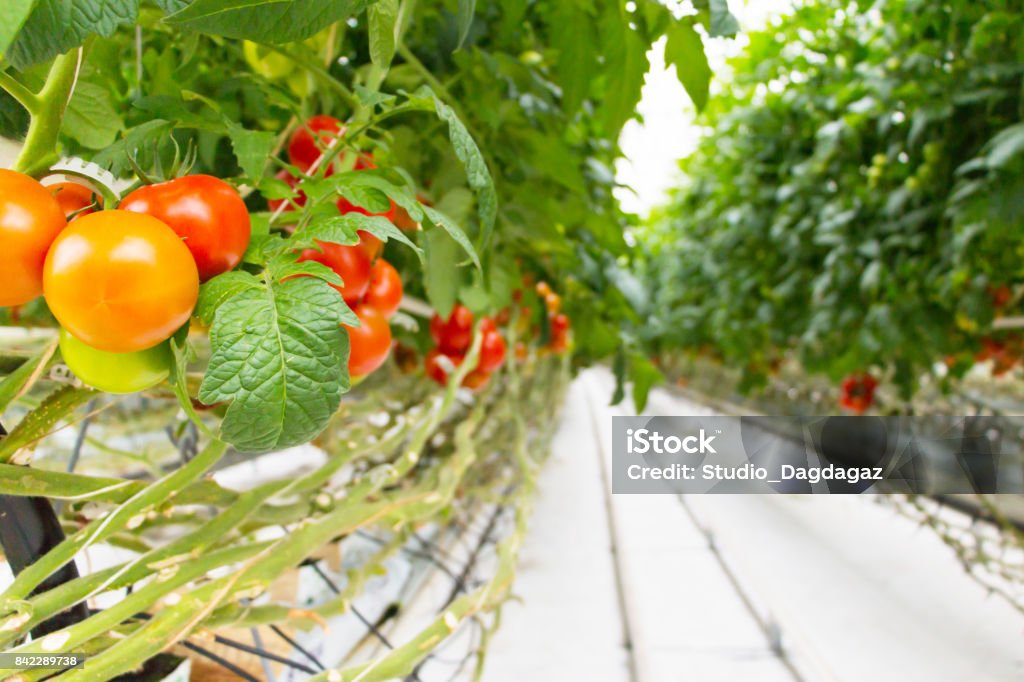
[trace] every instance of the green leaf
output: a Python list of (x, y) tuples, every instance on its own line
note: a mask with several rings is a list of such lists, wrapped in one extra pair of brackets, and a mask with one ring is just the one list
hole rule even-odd
[(701, 37), (690, 22), (681, 19), (669, 27), (664, 53), (666, 64), (675, 66), (677, 76), (698, 110), (703, 110), (708, 100), (712, 72), (708, 63)]
[(372, 62), (383, 69), (389, 67), (395, 53), (398, 27), (399, 0), (381, 0), (367, 8), (367, 16), (369, 40), (369, 49)]
[(624, 350), (621, 345), (617, 351), (613, 363), (613, 372), (616, 382), (613, 394), (610, 400), (610, 406), (617, 405), (622, 402), (625, 397), (625, 389), (627, 366), (627, 358)]
[(7, 463), (21, 448), (31, 448), (39, 441), (50, 434), (57, 423), (72, 413), (75, 409), (84, 404), (97, 395), (96, 391), (86, 388), (77, 388), (70, 386), (65, 386), (52, 393), (37, 407), (26, 415), (6, 437), (0, 441), (0, 463)]
[(993, 138), (987, 146), (988, 152), (987, 159), (989, 167), (999, 169), (1009, 166), (1012, 161), (1018, 157), (1024, 156), (1024, 122), (1006, 128)]
[(350, 213), (340, 216), (333, 216), (317, 220), (293, 235), (288, 241), (293, 249), (310, 248), (318, 241), (346, 245), (353, 245), (359, 242), (359, 231), (365, 231), (386, 242), (393, 239), (402, 243), (414, 250), (421, 262), (425, 264), (425, 258), (423, 250), (410, 240), (408, 236), (387, 219), (380, 216), (369, 216), (357, 213)]
[(260, 281), (256, 276), (244, 271), (239, 270), (220, 274), (201, 285), (199, 298), (194, 315), (206, 326), (212, 325), (217, 311), (223, 303), (249, 289), (261, 287)]
[(243, 452), (264, 452), (308, 442), (324, 429), (349, 387), (347, 369), (348, 337), (341, 327), (343, 303), (338, 292), (316, 277), (298, 277), (279, 283), (246, 289), (220, 305), (210, 332), (212, 356), (200, 390), (200, 399), (206, 403), (231, 401), (220, 429), (222, 438)]
[(464, 249), (478, 269), (482, 267), (477, 253), (470, 240), (462, 228), (449, 217), (437, 210), (431, 207), (424, 206), (423, 210), (428, 220), (434, 225), (441, 228), (459, 245)]
[(434, 230), (426, 234), (427, 269), (425, 276), (425, 286), (428, 299), (432, 306), (445, 319), (450, 313), (456, 302), (460, 279), (458, 265), (458, 246), (444, 231)]
[(80, 77), (66, 111), (62, 131), (85, 147), (91, 149), (101, 149), (113, 144), (124, 128), (124, 121), (115, 103), (113, 93), (99, 78), (102, 74), (86, 67)]
[(435, 97), (435, 105), (438, 117), (449, 124), (449, 136), (456, 155), (464, 165), (470, 187), (476, 191), (478, 199), (478, 208), (481, 224), (481, 243), (486, 245), (495, 223), (497, 212), (497, 193), (485, 160), (476, 143), (453, 109)]
[(56, 342), (53, 342), (23, 363), (0, 382), (0, 415), (17, 396), (25, 391), (34, 377), (38, 376), (53, 356), (56, 348)]
[(577, 111), (588, 92), (597, 70), (598, 42), (593, 20), (580, 0), (563, 0), (551, 4), (551, 14), (547, 20), (551, 34), (551, 44), (558, 47), (557, 70), (562, 93), (562, 104), (565, 114), (570, 117)]
[(166, 18), (166, 22), (177, 27), (204, 33), (274, 44), (297, 42), (310, 37), (339, 20), (347, 19), (361, 12), (372, 4), (374, 0), (195, 0), (190, 5)]
[(464, 44), (472, 25), (475, 13), (476, 4), (476, 0), (458, 0), (457, 22), (458, 30), (458, 39), (456, 49), (460, 49)]
[(27, 19), (36, 0), (6, 0), (0, 10), (0, 55), (2, 57)]
[(237, 125), (229, 125), (228, 131), (234, 153), (243, 172), (250, 178), (256, 179), (261, 177), (266, 164), (272, 153), (276, 140), (276, 134), (269, 131), (261, 131), (247, 130)]
[(664, 380), (663, 375), (648, 358), (637, 352), (630, 355), (629, 373), (632, 384), (632, 394), (635, 410), (638, 414), (642, 413), (646, 405), (650, 390), (656, 384)]
[[(121, 26), (135, 23), (138, 13), (139, 0), (36, 0), (31, 13), (6, 53), (6, 58), (17, 69), (24, 70), (28, 67), (51, 59), (81, 45), (85, 38), (92, 34), (110, 37)], [(3, 4), (8, 4), (9, 0), (4, 0)]]
[(709, 6), (710, 14), (709, 36), (714, 37), (733, 37), (739, 32), (740, 28), (738, 21), (728, 8), (728, 0), (710, 0)]
[(601, 27), (603, 48), (607, 75), (606, 94), (603, 104), (606, 129), (614, 137), (627, 120), (636, 115), (636, 106), (641, 96), (644, 77), (649, 66), (646, 55), (647, 45), (623, 18), (616, 2), (604, 16)]

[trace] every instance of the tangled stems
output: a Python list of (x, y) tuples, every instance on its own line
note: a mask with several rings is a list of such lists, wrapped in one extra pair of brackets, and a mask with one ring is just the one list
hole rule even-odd
[[(5, 647), (50, 615), (91, 597), (145, 581), (130, 597), (82, 622), (15, 650), (19, 652), (44, 652), (56, 645), (96, 650), (88, 679), (105, 679), (136, 666), (202, 628), (285, 622), (304, 627), (343, 612), (388, 557), (401, 548), (417, 523), (459, 516), (447, 510), (494, 500), (526, 510), (536, 464), (526, 453), (546, 437), (547, 431), (509, 420), (523, 411), (552, 419), (551, 403), (564, 376), (551, 362), (530, 363), (530, 373), (520, 387), (516, 374), (478, 394), (468, 413), (457, 398), (460, 382), (478, 361), (479, 333), (470, 352), (444, 392), (414, 406), (377, 397), (372, 402), (400, 407), (406, 415), (378, 439), (368, 434), (363, 448), (351, 437), (353, 420), (365, 430), (368, 417), (357, 403), (322, 438), (332, 454), (322, 467), (295, 479), (274, 480), (242, 494), (199, 478), (220, 456), (209, 455), (148, 486), (140, 483), (21, 469), (66, 499), (80, 498), (119, 506), (71, 537), (56, 553), (40, 560), (42, 574), (89, 544), (137, 539), (141, 554), (133, 561), (80, 578), (24, 601), (33, 580), (25, 579), (5, 595), (8, 616), (0, 622), (0, 642)], [(388, 536), (381, 549), (354, 572), (340, 595), (310, 610), (275, 604), (251, 606), (247, 599), (265, 591), (284, 571), (292, 570), (319, 548), (355, 531), (376, 529)], [(423, 642), (432, 641), (452, 622), (500, 606), (511, 578), (511, 568), (501, 570), (489, 587), (453, 602), (448, 611), (454, 614), (400, 651), (399, 660), (391, 657), (382, 671), (421, 660)], [(187, 516), (201, 525), (161, 548), (150, 550), (142, 539), (147, 527), (178, 507), (202, 501), (223, 509), (203, 525), (201, 514)], [(340, 467), (399, 451), (389, 463), (375, 464), (349, 483), (331, 483)], [(256, 540), (251, 534), (284, 512), (299, 524), (277, 540)], [(0, 470), (0, 487), (38, 494), (39, 485), (17, 480), (15, 466)], [(513, 566), (517, 540), (501, 544), (501, 566)], [(145, 622), (132, 617), (139, 612), (157, 613)], [(163, 504), (154, 504), (156, 490), (167, 494)], [(517, 526), (519, 537), (525, 532), (525, 515)], [(109, 632), (120, 633), (116, 642), (104, 639)], [(221, 577), (210, 580), (215, 569)]]

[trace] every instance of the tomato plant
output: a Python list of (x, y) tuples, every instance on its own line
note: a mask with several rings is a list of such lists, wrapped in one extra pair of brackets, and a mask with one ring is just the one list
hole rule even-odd
[[(778, 357), (790, 356), (809, 372), (826, 374), (837, 385), (844, 376), (869, 368), (910, 395), (922, 386), (921, 377), (949, 384), (942, 357), (978, 348), (999, 315), (1007, 315), (999, 287), (1019, 288), (1022, 206), (1016, 199), (1024, 186), (1020, 75), (1024, 22), (1018, 3), (927, 3), (910, 0), (860, 4), (830, 1), (797, 4), (795, 12), (750, 37), (750, 47), (734, 60), (735, 84), (711, 98), (702, 122), (710, 131), (682, 166), (687, 180), (645, 235), (651, 323), (644, 333), (667, 348), (714, 348), (726, 363), (742, 366), (748, 389), (765, 381)], [(963, 362), (952, 371), (961, 376), (971, 365)]]
[[(62, 647), (94, 652), (87, 671), (67, 670), (68, 679), (112, 680), (201, 631), (323, 618), (318, 604), (301, 614), (261, 599), (274, 582), (338, 539), (379, 531), (399, 537), (432, 524), (443, 534), (483, 500), (516, 509), (514, 528), (497, 549), (497, 577), (446, 606), (444, 628), (495, 610), (506, 599), (536, 475), (570, 368), (622, 355), (643, 358), (630, 231), (636, 221), (622, 212), (613, 194), (620, 131), (635, 116), (651, 47), (659, 45), (697, 105), (707, 101), (709, 72), (702, 41), (736, 31), (724, 3), (699, 2), (683, 17), (659, 2), (525, 3), (346, 2), (181, 0), (6, 3), (0, 35), (0, 134), (21, 144), (13, 172), (0, 175), (14, 190), (0, 192), (2, 306), (26, 305), (0, 314), (2, 322), (35, 328), (30, 348), (0, 346), (0, 410), (17, 401), (4, 423), (18, 422), (0, 444), (0, 495), (64, 498), (64, 522), (73, 538), (28, 566), (0, 596), (0, 648), (32, 653), (57, 641), (28, 635), (66, 609), (39, 582), (70, 564), (80, 548), (117, 544), (134, 556), (125, 565), (64, 583), (61, 594), (84, 607), (92, 592), (119, 595), (108, 608), (60, 629)], [(310, 471), (237, 491), (208, 475), (228, 451), (252, 457), (310, 443), (328, 455)], [(49, 432), (73, 426), (88, 453), (69, 474), (26, 465)], [(59, 173), (88, 182), (103, 198), (65, 227), (65, 208), (34, 180)], [(143, 473), (90, 469), (125, 454), (102, 439), (123, 420), (122, 429), (148, 439)], [(558, 314), (577, 329), (572, 355), (526, 351), (525, 363), (506, 363), (507, 344), (546, 345)], [(384, 674), (412, 675), (431, 649), (401, 646), (382, 655)], [(550, 282), (559, 294), (511, 303), (522, 277)], [(348, 590), (382, 571), (383, 552), (353, 569)], [(621, 384), (654, 376), (636, 359), (617, 374)], [(428, 375), (445, 383), (443, 390), (425, 383), (419, 360), (426, 353)], [(145, 396), (117, 402), (101, 394), (138, 390)], [(320, 677), (353, 679), (364, 672), (324, 670)], [(385, 362), (397, 339), (399, 369)], [(446, 354), (429, 352), (432, 333)]]

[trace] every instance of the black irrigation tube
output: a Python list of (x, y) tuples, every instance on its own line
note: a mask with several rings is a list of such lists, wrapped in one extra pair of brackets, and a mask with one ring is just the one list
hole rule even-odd
[[(65, 536), (51, 502), (47, 498), (0, 495), (0, 546), (13, 572), (17, 575), (63, 541)], [(84, 603), (78, 603), (44, 621), (32, 629), (32, 637), (37, 638), (77, 623), (88, 617), (88, 609)], [(38, 594), (80, 577), (74, 561), (70, 561), (44, 580), (31, 594)], [(0, 424), (0, 440), (6, 436), (5, 428)]]

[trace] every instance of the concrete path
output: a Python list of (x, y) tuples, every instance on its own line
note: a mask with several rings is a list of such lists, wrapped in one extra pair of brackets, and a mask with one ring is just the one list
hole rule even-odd
[[(542, 477), (540, 494), (515, 590), (524, 600), (507, 606), (503, 626), (492, 642), (484, 682), (632, 681), (643, 682), (1007, 682), (1024, 679), (1024, 616), (977, 585), (961, 568), (951, 551), (932, 533), (866, 497), (754, 496), (611, 496), (607, 480), (611, 416), (627, 412), (606, 406), (613, 379), (604, 369), (583, 373), (571, 389), (552, 459)], [(647, 414), (703, 414), (709, 409), (656, 390)]]

